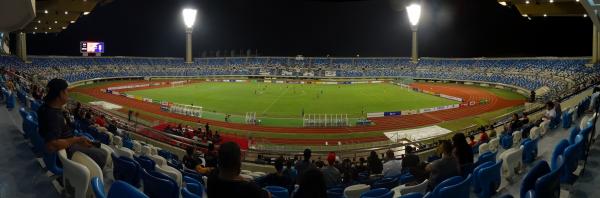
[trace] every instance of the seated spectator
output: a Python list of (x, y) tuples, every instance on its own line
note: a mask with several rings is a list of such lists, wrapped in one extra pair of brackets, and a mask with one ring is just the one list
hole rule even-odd
[(221, 137), (218, 130), (216, 131), (215, 132), (215, 133), (213, 137), (213, 142), (217, 144), (221, 142)]
[(459, 163), (452, 153), (453, 151), (452, 143), (449, 141), (442, 141), (439, 148), (438, 148), (442, 154), (442, 158), (434, 161), (427, 165), (425, 169), (430, 175), (429, 180), (428, 190), (433, 190), (438, 184), (447, 179), (454, 176), (460, 176), (460, 168)]
[(298, 176), (302, 177), (302, 175), (304, 171), (309, 169), (310, 168), (315, 168), (317, 167), (313, 164), (312, 164), (310, 160), (311, 156), (311, 150), (307, 148), (307, 149), (304, 150), (303, 157), (304, 157), (303, 160), (299, 160), (295, 165), (295, 169), (297, 170)]
[(361, 157), (360, 159), (359, 157), (359, 161), (358, 165), (356, 165), (355, 169), (357, 170), (353, 171), (357, 174), (356, 175), (359, 173), (364, 172), (368, 172), (368, 168), (365, 164), (366, 162), (365, 158)]
[(267, 175), (264, 180), (264, 183), (269, 186), (278, 186), (286, 188), (288, 188), (293, 185), (292, 179), (287, 175), (283, 172), (284, 168), (284, 159), (280, 157), (280, 158), (276, 159), (274, 165), (276, 172)]
[(328, 155), (327, 159), (328, 165), (322, 168), (321, 169), (325, 182), (326, 187), (329, 188), (333, 187), (341, 183), (341, 175), (340, 170), (333, 166), (336, 160), (336, 158), (335, 153), (331, 152)]
[(218, 159), (217, 153), (214, 150), (214, 144), (210, 143), (209, 143), (208, 148), (208, 150), (204, 157), (205, 157), (205, 163), (206, 167), (217, 167), (217, 163)]
[(477, 143), (485, 143), (489, 142), (489, 137), (484, 127), (480, 132), (479, 142)]
[(523, 123), (519, 118), (519, 117), (517, 113), (514, 113), (512, 116), (511, 121), (510, 121), (506, 130), (510, 130), (508, 131), (512, 132), (519, 130), (523, 125)]
[(476, 143), (475, 139), (473, 135), (470, 135), (469, 138), (469, 146), (473, 147), (477, 145), (477, 141)]
[(384, 177), (395, 177), (401, 175), (402, 167), (402, 160), (396, 160), (394, 153), (392, 150), (388, 150), (387, 152), (386, 150), (386, 161), (383, 165), (383, 173)]
[(106, 125), (105, 116), (103, 115), (99, 115), (101, 116), (97, 116), (95, 121), (94, 123), (101, 127), (105, 127)]
[(406, 154), (405, 155), (402, 161), (402, 172), (406, 172), (407, 171), (412, 175), (414, 176), (415, 180), (415, 181), (406, 184), (407, 186), (414, 185), (418, 184), (424, 181), (427, 177), (425, 169), (425, 164), (421, 162), (418, 156), (414, 154), (414, 149), (410, 146), (406, 146), (405, 149)]
[(367, 166), (370, 174), (381, 174), (383, 169), (383, 167), (382, 163), (377, 154), (375, 151), (371, 151), (369, 156), (367, 160)]
[(254, 183), (246, 180), (240, 176), (241, 168), (241, 151), (239, 145), (233, 142), (226, 142), (220, 146), (219, 153), (219, 160), (218, 169), (212, 174), (208, 178), (207, 193), (208, 197), (239, 197), (262, 198), (270, 198), (270, 193), (262, 189)]
[(286, 167), (284, 171), (283, 170), (283, 174), (290, 178), (293, 181), (295, 181), (297, 177), (298, 173), (296, 169), (292, 166), (294, 162), (293, 159), (290, 159), (286, 161)]
[(354, 180), (354, 174), (355, 176), (354, 170), (352, 166), (352, 163), (349, 158), (348, 160), (347, 158), (343, 160), (339, 169), (342, 175), (342, 183), (347, 185), (352, 184), (352, 183)]
[(189, 169), (195, 169), (197, 165), (201, 163), (202, 162), (198, 159), (196, 157), (194, 154), (194, 148), (190, 146), (186, 150), (186, 155), (183, 157), (182, 162), (185, 167)]
[(299, 187), (297, 191), (293, 196), (293, 198), (327, 198), (327, 195), (325, 181), (323, 174), (319, 169), (313, 168), (309, 168), (302, 173), (298, 181)]
[(562, 116), (562, 108), (560, 103), (560, 99), (558, 98), (556, 98), (553, 103), (554, 103), (554, 108), (555, 112), (558, 117)]
[(456, 133), (452, 138), (452, 140), (454, 148), (452, 153), (456, 158), (458, 161), (460, 166), (468, 164), (472, 164), (474, 162), (473, 149), (468, 144), (466, 141), (466, 138), (463, 133)]
[(66, 81), (61, 79), (53, 79), (48, 82), (47, 88), (48, 92), (44, 99), (44, 104), (37, 110), (39, 127), (39, 134), (44, 140), (46, 147), (46, 152), (53, 153), (63, 149), (66, 149), (68, 156), (69, 156), (78, 151), (87, 155), (95, 161), (99, 167), (103, 167), (106, 161), (106, 155), (103, 150), (99, 148), (100, 144), (92, 142), (84, 137), (74, 137), (72, 128), (68, 127), (70, 126), (68, 112), (63, 110), (63, 106), (68, 102), (68, 85)]
[(546, 110), (542, 118), (542, 120), (551, 120), (557, 116), (554, 103), (550, 101), (549, 100), (546, 104)]

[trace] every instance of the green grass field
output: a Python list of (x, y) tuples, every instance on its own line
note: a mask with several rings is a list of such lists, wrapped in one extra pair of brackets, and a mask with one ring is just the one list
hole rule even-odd
[(247, 112), (256, 112), (258, 117), (289, 118), (301, 118), (303, 109), (305, 114), (346, 114), (350, 117), (356, 118), (364, 116), (367, 112), (378, 112), (416, 109), (454, 104), (458, 102), (430, 95), (407, 90), (391, 84), (364, 84), (342, 85), (316, 85), (284, 84), (252, 83), (223, 83), (207, 82), (186, 85), (177, 87), (170, 87), (127, 92), (133, 95), (183, 104), (192, 104), (203, 107), (205, 112), (215, 112), (224, 114), (243, 115)]

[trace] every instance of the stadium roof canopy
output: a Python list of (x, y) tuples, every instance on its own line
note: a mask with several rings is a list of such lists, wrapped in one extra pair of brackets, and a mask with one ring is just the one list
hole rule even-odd
[[(558, 16), (566, 16), (587, 17), (587, 13), (580, 1), (586, 1), (584, 0), (497, 0), (501, 5), (510, 6), (515, 6), (522, 16), (527, 17), (535, 17)], [(594, 0), (596, 1), (600, 1), (600, 0)]]
[[(18, 31), (28, 33), (34, 32), (39, 33), (57, 33), (68, 28), (70, 24), (74, 23), (81, 17), (88, 14), (98, 5), (110, 2), (112, 0), (31, 0), (30, 4), (17, 7), (23, 9), (6, 10), (7, 14), (12, 15), (29, 12), (29, 15), (21, 17), (12, 17), (10, 22), (5, 21), (6, 25), (4, 31)], [(14, 4), (12, 7), (17, 8)]]

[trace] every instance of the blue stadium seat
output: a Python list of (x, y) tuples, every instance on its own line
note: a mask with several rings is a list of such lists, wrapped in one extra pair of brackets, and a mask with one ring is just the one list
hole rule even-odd
[(504, 134), (500, 137), (500, 142), (501, 146), (505, 149), (507, 149), (511, 148), (513, 143), (513, 139), (512, 135)]
[(115, 179), (124, 181), (134, 186), (139, 187), (140, 185), (140, 170), (141, 168), (139, 164), (133, 160), (130, 159), (125, 157), (117, 157), (116, 155), (112, 154), (111, 154), (113, 162), (113, 175)]
[(581, 135), (577, 135), (575, 144), (573, 144), (569, 146), (565, 149), (563, 154), (564, 158), (563, 157), (564, 169), (563, 174), (559, 177), (561, 177), (561, 183), (571, 183), (575, 180), (575, 175), (573, 175), (573, 173), (577, 168), (580, 157), (582, 150), (583, 137)]
[(394, 192), (386, 188), (379, 188), (377, 189), (373, 189), (368, 191), (361, 194), (360, 198), (392, 198), (394, 194)]
[(572, 120), (572, 111), (571, 113), (568, 111), (564, 111), (563, 114), (562, 127), (565, 129), (569, 128), (571, 126)]
[(398, 198), (422, 198), (423, 196), (424, 195), (418, 192), (411, 192), (413, 193), (404, 194), (406, 195), (402, 195)]
[(381, 179), (376, 181), (371, 185), (371, 189), (375, 189), (382, 188), (391, 189), (397, 186), (398, 184), (398, 178), (383, 178)]
[(455, 176), (450, 178), (449, 178), (439, 183), (432, 191), (425, 195), (425, 197), (430, 198), (444, 198), (439, 194), (441, 189), (445, 187), (450, 186), (461, 183), (463, 181), (463, 177), (459, 176)]
[(551, 172), (547, 162), (542, 160), (535, 164), (534, 166), (524, 177), (521, 184), (520, 195), (520, 197), (525, 197), (528, 191), (533, 190), (535, 190), (535, 186), (538, 179), (539, 178)]
[(117, 180), (112, 185), (108, 193), (108, 197), (106, 198), (147, 198), (149, 197), (140, 191), (135, 187), (125, 182)]
[(537, 141), (532, 140), (528, 138), (522, 142), (523, 147), (524, 147), (523, 151), (523, 155), (522, 159), (524, 163), (529, 163), (533, 162), (536, 158), (538, 153)]
[(414, 181), (416, 179), (410, 172), (406, 171), (406, 172), (402, 174), (399, 177), (398, 175), (399, 183), (400, 184), (404, 184)]
[(552, 154), (551, 161), (551, 169), (554, 170), (555, 170), (564, 164), (563, 162), (564, 160), (564, 151), (569, 145), (570, 147), (569, 141), (565, 140), (567, 139), (562, 139), (555, 147)]
[(191, 183), (187, 183), (185, 187), (181, 189), (181, 193), (183, 198), (202, 198), (203, 192), (201, 184)]
[(155, 162), (151, 159), (145, 156), (138, 156), (140, 157), (134, 156), (134, 159), (141, 167), (142, 168), (148, 171), (154, 171), (155, 169)]
[(345, 188), (332, 188), (327, 190), (327, 198), (344, 198), (344, 193), (343, 195), (344, 189)]
[(457, 184), (452, 185), (444, 187), (439, 191), (439, 196), (442, 197), (466, 198), (470, 198), (470, 190), (472, 179), (472, 175), (469, 175), (469, 176)]
[(484, 153), (479, 156), (477, 161), (476, 161), (474, 166), (477, 167), (482, 164), (486, 162), (495, 162), (496, 157), (496, 153), (494, 153), (490, 151)]
[(288, 189), (283, 187), (277, 186), (266, 186), (265, 189), (278, 198), (287, 198), (289, 197), (289, 193)]
[(91, 181), (91, 187), (96, 198), (105, 198), (106, 196), (105, 192), (104, 191), (104, 185), (102, 181), (99, 177), (93, 177)]
[(500, 185), (501, 181), (501, 172), (502, 160), (501, 160), (490, 166), (486, 166), (482, 168), (476, 173), (477, 181), (479, 184), (480, 190), (478, 194), (479, 197), (483, 197), (487, 198), (494, 194)]
[(579, 134), (580, 130), (579, 127), (575, 126), (569, 129), (569, 138), (568, 140), (569, 144), (574, 144), (575, 142), (575, 137)]
[(151, 197), (172, 198), (179, 198), (179, 189), (176, 182), (168, 176), (158, 172), (150, 171), (151, 172), (141, 169), (142, 174), (144, 189), (144, 194), (145, 194)]

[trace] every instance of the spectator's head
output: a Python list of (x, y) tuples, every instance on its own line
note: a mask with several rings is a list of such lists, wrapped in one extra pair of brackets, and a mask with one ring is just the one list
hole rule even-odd
[(411, 153), (414, 151), (413, 147), (409, 146), (405, 146), (405, 153), (408, 153), (406, 154)]
[(451, 156), (451, 155), (453, 148), (452, 143), (450, 141), (446, 140), (445, 141), (441, 141), (439, 148), (440, 153), (445, 154), (447, 156)]
[(280, 157), (281, 158), (277, 158), (275, 161), (274, 166), (277, 172), (280, 173), (282, 172), (284, 164), (284, 159)]
[(67, 87), (68, 89), (68, 84), (65, 80), (61, 79), (55, 79), (57, 78), (50, 80), (47, 85), (47, 93), (45, 97), (43, 99), (45, 103), (55, 103), (59, 105), (63, 105), (67, 103), (68, 99), (68, 94)]
[(465, 135), (462, 133), (456, 133), (452, 138), (452, 145), (453, 143), (454, 147), (459, 148), (469, 147), (467, 142), (466, 139)]
[(336, 160), (336, 154), (333, 152), (331, 152), (328, 154), (327, 161), (330, 166), (334, 164)]
[(473, 135), (471, 135), (470, 134), (469, 139), (472, 143), (474, 140), (475, 139)]
[(186, 153), (188, 156), (192, 156), (194, 152), (194, 149), (190, 146), (191, 147), (187, 147), (186, 152)]
[(548, 101), (547, 103), (546, 101), (546, 106), (548, 110), (550, 110), (554, 108), (554, 103), (552, 101)]
[(393, 151), (391, 150), (387, 150), (386, 153), (386, 160), (395, 160), (395, 156)]
[(376, 152), (375, 151), (371, 151), (369, 157), (369, 158), (378, 159), (378, 156)]
[(311, 157), (311, 151), (308, 147), (307, 149), (305, 149), (303, 154), (304, 158), (305, 161), (309, 161)]
[(512, 120), (515, 121), (513, 120), (518, 120), (519, 117), (517, 113), (515, 113), (512, 115)]
[(213, 143), (209, 143), (208, 146), (208, 151), (214, 151), (214, 144)]
[(325, 180), (323, 175), (320, 170), (314, 168), (310, 168), (300, 175), (300, 177), (298, 181), (299, 187), (298, 191), (294, 197), (299, 198), (319, 198), (323, 197), (323, 198), (327, 197)]
[(221, 145), (218, 153), (218, 157), (219, 161), (218, 166), (219, 167), (221, 171), (226, 172), (235, 173), (239, 174), (241, 167), (241, 152), (240, 148), (238, 144), (234, 142), (227, 142)]
[(360, 165), (363, 165), (366, 161), (366, 159), (362, 157), (360, 157), (359, 160)]
[(293, 160), (291, 159), (290, 159), (286, 161), (286, 165), (287, 169), (291, 169), (293, 164)]

